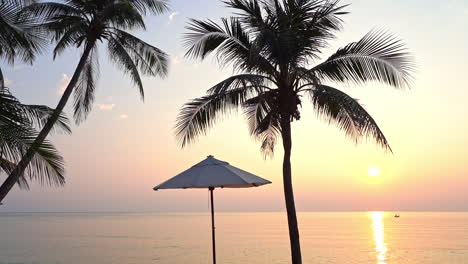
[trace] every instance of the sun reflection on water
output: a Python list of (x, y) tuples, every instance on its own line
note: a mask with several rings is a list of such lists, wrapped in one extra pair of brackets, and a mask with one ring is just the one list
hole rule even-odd
[(376, 256), (377, 260), (377, 264), (389, 264), (386, 262), (387, 256), (386, 254), (388, 249), (384, 239), (384, 226), (383, 221), (384, 213), (382, 212), (371, 212), (372, 224), (374, 236), (375, 246)]

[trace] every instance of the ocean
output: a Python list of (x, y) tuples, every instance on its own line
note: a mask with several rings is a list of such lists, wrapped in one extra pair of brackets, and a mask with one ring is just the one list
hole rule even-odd
[[(102, 263), (107, 264), (154, 264), (211, 263), (211, 225), (209, 212), (205, 213), (0, 213), (0, 264), (84, 264)], [(304, 212), (298, 214), (303, 259), (303, 263), (328, 264), (358, 263), (363, 264), (439, 264), (468, 263), (468, 213), (426, 212), (401, 212), (399, 218), (394, 218), (394, 212), (354, 212), (332, 213)], [(219, 264), (238, 263), (290, 263), (289, 246), (286, 219), (286, 214), (282, 212), (240, 213), (216, 213), (217, 251), (217, 259)]]

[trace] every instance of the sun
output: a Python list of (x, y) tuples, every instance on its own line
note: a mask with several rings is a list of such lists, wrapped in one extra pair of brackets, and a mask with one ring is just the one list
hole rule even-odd
[(379, 168), (375, 167), (371, 167), (369, 168), (368, 169), (368, 175), (372, 177), (376, 177), (380, 175), (380, 171)]

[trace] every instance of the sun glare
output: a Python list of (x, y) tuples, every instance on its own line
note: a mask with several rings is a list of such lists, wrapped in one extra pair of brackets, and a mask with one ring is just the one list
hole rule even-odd
[(387, 258), (387, 252), (388, 250), (387, 245), (384, 238), (384, 213), (382, 212), (371, 212), (372, 224), (374, 235), (375, 247), (377, 262), (377, 264), (387, 264), (386, 260)]
[(380, 173), (379, 168), (375, 167), (370, 167), (368, 170), (368, 175), (372, 177), (376, 177), (379, 176)]

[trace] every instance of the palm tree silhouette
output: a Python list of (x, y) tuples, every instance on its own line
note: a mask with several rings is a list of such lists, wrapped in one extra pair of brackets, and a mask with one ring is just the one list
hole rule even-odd
[[(31, 146), (38, 134), (37, 130), (42, 127), (53, 112), (51, 108), (41, 105), (29, 105), (23, 104), (12, 94), (6, 85), (1, 68), (0, 69), (0, 171), (8, 175), (13, 170), (24, 154)], [(35, 22), (32, 17), (23, 16), (21, 12), (25, 7), (33, 2), (29, 0), (5, 0), (0, 2), (0, 59), (12, 64), (18, 59), (31, 64), (35, 58), (36, 54), (40, 53), (45, 43), (44, 32)], [(63, 158), (49, 141), (45, 140), (41, 143), (36, 145), (31, 162), (26, 168), (25, 174), (16, 180), (20, 188), (29, 189), (27, 178), (35, 179), (44, 184), (57, 185), (64, 185), (64, 165)], [(57, 122), (54, 127), (70, 134), (67, 117), (59, 113)]]
[(300, 119), (300, 109), (303, 95), (308, 95), (317, 113), (333, 122), (348, 135), (355, 139), (362, 137), (372, 137), (384, 148), (391, 151), (387, 140), (375, 121), (357, 100), (326, 83), (348, 83), (361, 84), (371, 81), (376, 81), (398, 88), (408, 87), (413, 69), (412, 59), (401, 41), (384, 31), (372, 31), (358, 41), (345, 46), (325, 60), (312, 66), (320, 57), (322, 50), (329, 46), (329, 42), (342, 27), (341, 16), (348, 13), (343, 10), (347, 5), (340, 5), (339, 1), (317, 0), (232, 0), (223, 2), (230, 8), (234, 9), (235, 16), (230, 18), (222, 18), (222, 24), (217, 24), (211, 20), (191, 20), (187, 28), (189, 32), (185, 35), (186, 56), (203, 60), (214, 51), (221, 66), (232, 65), (236, 74), (220, 82), (209, 89), (206, 96), (194, 99), (184, 105), (177, 118), (176, 133), (183, 148), (198, 136), (205, 133), (213, 125), (220, 115), (234, 109), (242, 108), (246, 115), (252, 136), (261, 141), (261, 149), (265, 155), (272, 155), (277, 138), (281, 137), (284, 149), (283, 172), (283, 182), (288, 221), (292, 260), (294, 264), (302, 263), (298, 228), (293, 191), (290, 159), (292, 143), (291, 134), (291, 122)]
[[(22, 10), (28, 5), (35, 1), (30, 0), (4, 0), (0, 2), (0, 58), (3, 59), (12, 64), (18, 58), (28, 63), (32, 63), (35, 58), (36, 54), (40, 52), (46, 43), (43, 30), (36, 24), (36, 20), (32, 17), (22, 15)], [(4, 79), (0, 68), (0, 87), (4, 87)]]
[[(42, 105), (27, 105), (20, 102), (12, 95), (7, 87), (2, 87), (0, 90), (0, 170), (8, 175), (16, 166), (21, 159), (23, 155), (32, 145), (35, 139), (39, 135), (37, 129), (41, 128), (52, 114), (54, 110)], [(59, 186), (65, 184), (64, 171), (64, 163), (63, 158), (55, 148), (48, 140), (44, 140), (41, 144), (38, 144), (35, 150), (35, 154), (25, 172), (17, 181), (21, 189), (29, 189), (29, 185), (27, 179), (34, 179), (43, 184), (54, 185)], [(60, 115), (54, 127), (54, 128), (67, 133), (72, 133), (68, 125), (68, 120), (64, 115)]]
[(65, 106), (70, 96), (74, 91), (74, 116), (77, 123), (83, 121), (91, 110), (96, 87), (95, 83), (98, 73), (98, 43), (107, 42), (107, 51), (112, 61), (131, 77), (133, 82), (139, 90), (142, 100), (144, 96), (144, 89), (140, 74), (164, 77), (168, 70), (168, 58), (164, 52), (127, 32), (128, 30), (141, 29), (147, 29), (143, 17), (148, 13), (159, 14), (165, 12), (168, 8), (167, 0), (69, 0), (65, 2), (37, 2), (27, 6), (22, 12), (22, 16), (36, 18), (37, 22), (52, 36), (52, 40), (57, 42), (53, 52), (54, 58), (67, 49), (73, 47), (82, 49), (82, 54), (76, 69), (55, 110), (28, 151), (0, 188), (0, 202), (4, 199), (14, 184), (21, 176), (33, 156), (35, 146), (42, 143), (51, 130)]

